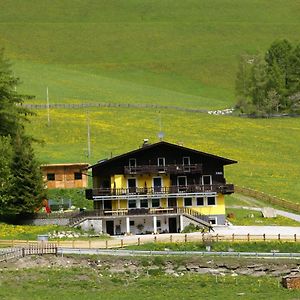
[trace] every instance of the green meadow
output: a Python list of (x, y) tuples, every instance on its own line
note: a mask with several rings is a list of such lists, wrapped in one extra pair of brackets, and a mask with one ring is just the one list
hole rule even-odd
[(67, 266), (60, 268), (54, 268), (49, 265), (49, 267), (11, 270), (3, 269), (0, 270), (0, 282), (3, 287), (0, 291), (1, 299), (55, 299), (59, 298), (66, 299), (157, 299), (202, 299), (206, 298), (213, 299), (234, 299), (238, 298), (245, 299), (299, 299), (299, 290), (289, 290), (282, 287), (278, 278), (265, 276), (259, 278), (247, 276), (237, 276), (239, 277), (190, 274), (185, 274), (178, 277), (163, 274), (161, 270), (156, 270), (156, 275), (131, 274), (129, 273), (108, 275), (99, 270), (83, 267), (71, 268)]
[[(12, 61), (15, 75), (20, 77), (23, 83), (17, 91), (37, 96), (31, 103), (45, 103), (46, 87), (49, 87), (50, 103), (74, 103), (93, 102), (154, 104), (206, 109), (231, 107), (235, 104), (234, 83), (239, 55), (263, 53), (275, 39), (287, 38), (294, 43), (299, 42), (300, 30), (300, 17), (299, 4), (292, 0), (244, 0), (217, 0), (213, 1), (197, 0), (142, 0), (87, 0), (83, 1), (63, 0), (0, 1), (0, 47), (4, 47), (6, 56)], [(171, 110), (130, 109), (120, 108), (90, 109), (92, 155), (87, 159), (86, 122), (86, 112), (82, 110), (50, 110), (51, 126), (46, 126), (46, 111), (37, 111), (37, 115), (28, 126), (30, 133), (45, 143), (36, 145), (38, 158), (45, 163), (86, 161), (93, 163), (102, 158), (113, 156), (138, 147), (143, 138), (150, 138), (151, 142), (157, 141), (160, 117), (167, 142), (183, 142), (185, 146), (238, 160), (239, 164), (226, 167), (226, 174), (229, 182), (250, 187), (297, 202), (300, 195), (299, 175), (300, 171), (299, 145), (300, 131), (299, 119), (272, 119), (256, 120), (233, 117), (221, 117)]]
[(152, 143), (158, 141), (159, 124), (161, 119), (162, 128), (165, 134), (165, 140), (176, 143), (180, 142), (185, 146), (237, 160), (239, 163), (225, 167), (226, 181), (252, 188), (296, 202), (300, 199), (300, 185), (299, 181), (300, 167), (299, 145), (300, 133), (300, 123), (298, 118), (260, 119), (251, 119), (228, 116), (215, 116), (197, 113), (190, 113), (174, 110), (161, 110), (126, 108), (95, 108), (89, 110), (91, 141), (91, 157), (87, 158), (87, 134), (86, 111), (78, 109), (50, 109), (50, 126), (47, 126), (47, 115), (45, 110), (38, 110), (36, 115), (28, 126), (29, 132), (40, 138), (45, 143), (35, 144), (39, 160), (44, 163), (50, 163), (86, 161), (92, 163), (104, 158), (108, 158), (138, 148), (144, 138), (149, 138)]
[(243, 54), (255, 54), (265, 51), (275, 39), (286, 38), (294, 42), (299, 42), (300, 22), (298, 3), (292, 0), (283, 1), (279, 0), (217, 0), (213, 1), (197, 0), (149, 0), (145, 1), (133, 0), (113, 0), (107, 1), (39, 0), (10, 0), (1, 2), (0, 17), (0, 46), (6, 48), (6, 55), (13, 61), (15, 73), (25, 83), (19, 90), (36, 96), (35, 102), (44, 102), (47, 85), (50, 89), (50, 102), (118, 102), (151, 103), (203, 108), (227, 108), (234, 104), (234, 82), (238, 57)]

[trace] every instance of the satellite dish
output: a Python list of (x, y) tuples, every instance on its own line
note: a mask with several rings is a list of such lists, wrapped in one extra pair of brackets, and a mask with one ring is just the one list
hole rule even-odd
[(161, 130), (158, 134), (158, 136), (159, 140), (163, 140), (164, 136), (164, 134)]

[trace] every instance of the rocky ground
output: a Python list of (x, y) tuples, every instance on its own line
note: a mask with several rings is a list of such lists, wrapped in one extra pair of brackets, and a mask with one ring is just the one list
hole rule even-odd
[(240, 275), (263, 276), (268, 275), (277, 277), (287, 275), (300, 275), (300, 261), (291, 259), (289, 260), (233, 258), (211, 257), (170, 257), (163, 256), (141, 257), (119, 257), (97, 256), (65, 256), (65, 257), (50, 255), (42, 256), (28, 256), (14, 261), (2, 262), (0, 265), (0, 270), (6, 269), (41, 268), (90, 268), (106, 274), (126, 273), (129, 274), (154, 274), (163, 273), (178, 276), (191, 272), (200, 274), (225, 275), (235, 276)]

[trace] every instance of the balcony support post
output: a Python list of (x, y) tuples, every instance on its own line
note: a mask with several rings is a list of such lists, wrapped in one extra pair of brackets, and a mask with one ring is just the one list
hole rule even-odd
[(157, 234), (157, 216), (153, 216), (153, 233), (156, 234)]
[(126, 233), (129, 234), (130, 234), (130, 218), (128, 217), (126, 217)]
[(180, 232), (184, 229), (183, 226), (183, 216), (182, 213), (179, 217), (180, 231)]

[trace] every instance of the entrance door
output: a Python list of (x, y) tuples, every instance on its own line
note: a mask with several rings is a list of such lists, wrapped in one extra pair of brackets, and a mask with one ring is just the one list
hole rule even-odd
[(187, 187), (187, 177), (185, 176), (178, 176), (177, 179), (178, 190), (179, 192), (183, 192), (186, 191)]
[(162, 181), (161, 177), (154, 177), (153, 180), (154, 192), (157, 193), (162, 192)]
[(169, 218), (169, 233), (177, 233), (177, 222), (176, 218)]
[(114, 221), (108, 220), (110, 221), (106, 221), (106, 233), (110, 235), (114, 235)]
[(204, 189), (205, 191), (213, 189), (212, 188), (212, 176), (210, 175), (203, 175), (202, 178), (202, 184), (204, 185)]
[(136, 193), (136, 178), (129, 178), (128, 181), (128, 185), (129, 193)]

